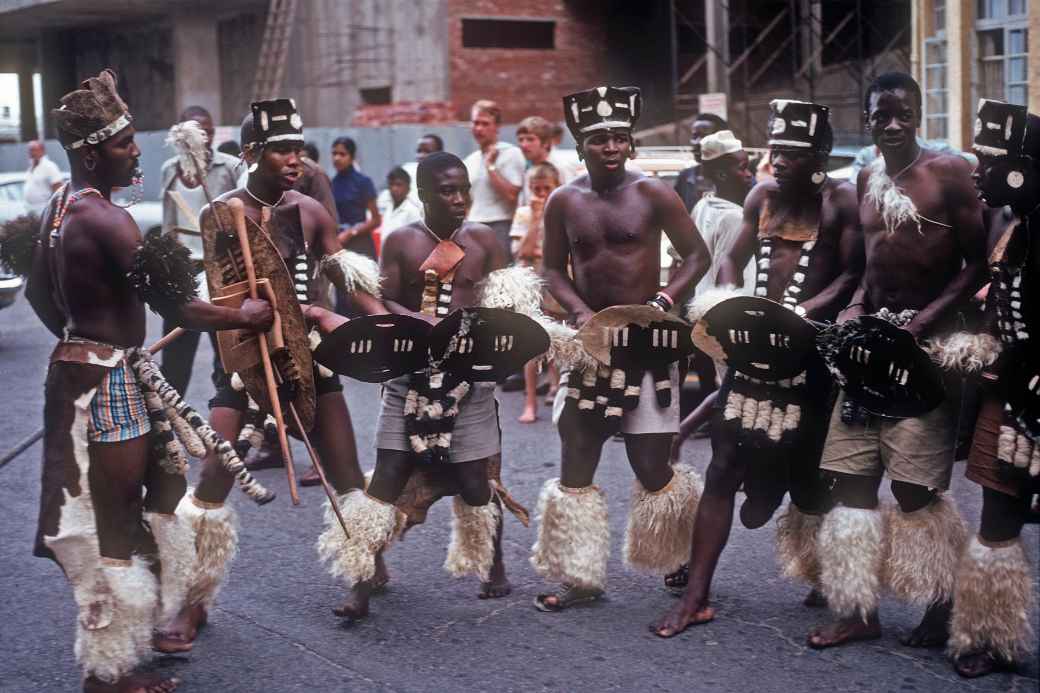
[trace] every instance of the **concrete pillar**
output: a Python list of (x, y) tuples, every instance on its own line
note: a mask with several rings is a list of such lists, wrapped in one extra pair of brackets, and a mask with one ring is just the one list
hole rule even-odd
[(21, 44), (18, 65), (19, 102), (20, 124), (20, 140), (25, 141), (39, 139), (36, 122), (36, 106), (33, 85), (33, 74), (36, 70), (37, 47), (34, 41)]
[(948, 0), (946, 6), (947, 70), (948, 105), (948, 140), (950, 145), (966, 150), (970, 148), (973, 135), (974, 117), (974, 104), (972, 104), (972, 63), (975, 0)]
[(706, 36), (708, 42), (706, 67), (707, 71), (707, 92), (712, 93), (721, 92), (729, 94), (729, 77), (728, 73), (729, 51), (729, 24), (727, 7), (723, 5), (722, 0), (705, 0), (705, 10)]
[(1028, 62), (1029, 88), (1029, 111), (1035, 114), (1040, 112), (1040, 46), (1035, 42), (1040, 41), (1040, 0), (1033, 0), (1029, 3), (1028, 18), (1028, 28), (1031, 48), (1029, 53)]
[(72, 43), (63, 31), (44, 31), (40, 37), (40, 51), (44, 130), (43, 137), (48, 138), (56, 138), (57, 134), (52, 120), (49, 115), (50, 110), (57, 107), (62, 96), (76, 87), (75, 57), (72, 48)]
[[(210, 111), (215, 124), (223, 124), (221, 108), (221, 75), (217, 27), (215, 18), (201, 13), (197, 15), (174, 14), (172, 35), (174, 64), (175, 106), (177, 113), (190, 105), (199, 105)], [(243, 75), (242, 78), (252, 79), (254, 75)]]

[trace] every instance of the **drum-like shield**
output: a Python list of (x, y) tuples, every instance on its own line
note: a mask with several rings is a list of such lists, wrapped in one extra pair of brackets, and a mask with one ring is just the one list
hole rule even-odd
[(430, 334), (430, 355), (434, 362), (441, 361), (440, 368), (462, 379), (474, 382), (497, 381), (522, 369), (527, 362), (546, 352), (549, 347), (549, 336), (538, 323), (526, 316), (509, 310), (490, 308), (462, 308), (454, 311), (434, 327)]
[(430, 324), (414, 317), (401, 315), (377, 315), (357, 318), (342, 325), (330, 334), (324, 336), (320, 345), (314, 352), (315, 361), (335, 372), (365, 382), (380, 383), (421, 369), (427, 366)]
[(635, 369), (643, 370), (670, 365), (693, 353), (693, 345), (688, 324), (682, 320), (651, 306), (641, 305), (611, 306), (596, 313), (578, 332), (576, 336), (586, 352), (603, 365), (624, 370)]
[(1011, 410), (1011, 414), (1028, 435), (1036, 441), (1040, 441), (1040, 360), (1033, 354), (1028, 353), (1028, 345), (1023, 348), (1016, 348), (1012, 354), (1006, 355), (1006, 366), (1001, 374), (1000, 382), (1005, 384), (1006, 400)]
[[(863, 316), (842, 325), (833, 326), (821, 332), (819, 336), (821, 354), (849, 397), (872, 413), (884, 416), (903, 418), (922, 416), (940, 405), (946, 396), (941, 370), (918, 345), (910, 333), (884, 320), (871, 316)], [(832, 345), (834, 331), (839, 331), (843, 336), (837, 345)]]
[(800, 316), (776, 302), (762, 297), (739, 296), (722, 301), (707, 311), (694, 327), (692, 337), (694, 344), (710, 356), (745, 374), (766, 381), (774, 381), (793, 377), (805, 370), (807, 358), (814, 354), (817, 328)]
[[(283, 259), (267, 233), (252, 221), (246, 221), (255, 273), (258, 279), (266, 279), (275, 300), (281, 335), (269, 333), (266, 337), (272, 350), (283, 344), (288, 349), (299, 377), (292, 403), (304, 429), (308, 431), (313, 427), (316, 405), (313, 366), (305, 320), (296, 297), (292, 279)], [(242, 302), (246, 275), (231, 213), (226, 204), (218, 201), (211, 206), (211, 213), (204, 214), (200, 221), (204, 250), (204, 264), (211, 296), (214, 303)], [(272, 412), (260, 359), (256, 333), (240, 330), (230, 330), (217, 332), (218, 346), (227, 373), (237, 372), (248, 393), (264, 412)], [(293, 417), (286, 415), (286, 422), (291, 431), (296, 429)]]

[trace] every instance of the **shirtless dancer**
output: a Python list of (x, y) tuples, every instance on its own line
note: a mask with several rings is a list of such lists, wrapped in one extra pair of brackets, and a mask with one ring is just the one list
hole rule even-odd
[[(810, 356), (801, 386), (768, 383), (757, 391), (744, 375), (730, 368), (720, 390), (711, 429), (713, 456), (707, 472), (705, 489), (698, 511), (692, 543), (689, 585), (680, 602), (652, 628), (661, 637), (671, 637), (694, 625), (711, 621), (715, 613), (709, 602), (711, 580), (731, 527), (735, 494), (742, 484), (747, 497), (739, 513), (745, 528), (759, 528), (768, 521), (789, 491), (792, 501), (781, 525), (786, 530), (780, 547), (793, 543), (812, 545), (820, 517), (829, 510), (828, 497), (817, 469), (827, 429), (832, 383), (822, 359)], [(742, 286), (745, 265), (753, 258), (758, 269), (755, 294), (782, 303), (813, 321), (833, 321), (858, 284), (862, 263), (862, 246), (854, 186), (826, 176), (825, 170), (833, 139), (827, 107), (799, 101), (775, 100), (771, 104), (768, 143), (775, 179), (756, 186), (745, 200), (742, 231), (722, 261), (717, 281), (719, 286)], [(753, 391), (758, 401), (796, 402), (800, 408), (800, 425), (776, 441), (744, 427), (741, 417), (731, 414), (731, 399), (751, 400)], [(802, 551), (782, 551), (785, 571), (811, 581), (811, 567), (801, 564)], [(709, 302), (744, 294), (740, 290), (705, 295)], [(702, 314), (711, 306), (694, 301), (694, 312)]]
[[(262, 207), (272, 208), (272, 213), (300, 219), (300, 238), (275, 237), (274, 242), (293, 273), (300, 302), (311, 300), (314, 285), (321, 284), (318, 269), (340, 289), (364, 302), (367, 311), (382, 312), (381, 304), (369, 294), (377, 292), (378, 282), (374, 263), (340, 248), (336, 240), (337, 226), (322, 204), (292, 188), (300, 171), (300, 152), (304, 143), (301, 120), (290, 98), (256, 102), (241, 126), (241, 144), (249, 167), (246, 186), (219, 196), (218, 201), (242, 200), (248, 223), (260, 224)], [(225, 503), (234, 480), (212, 455), (205, 460), (198, 486), (184, 501), (198, 507), (199, 525), (207, 528), (211, 541), (199, 543), (198, 562), (208, 567), (218, 555), (226, 558), (210, 569), (209, 578), (212, 589), (206, 594), (191, 593), (175, 619), (166, 628), (168, 636), (190, 643), (207, 620), (207, 612), (238, 545), (233, 510)], [(315, 370), (315, 386), (317, 398), (315, 425), (310, 435), (333, 488), (340, 494), (363, 486), (352, 425), (338, 376), (321, 374)], [(232, 378), (219, 367), (214, 374), (216, 392), (210, 403), (212, 425), (226, 440), (238, 440), (249, 405), (247, 393), (232, 386)], [(202, 213), (203, 225), (212, 213), (208, 206)], [(306, 277), (301, 277), (300, 264), (306, 264)], [(266, 129), (254, 126), (258, 120), (268, 125)], [(315, 307), (315, 320), (322, 312)]]
[[(456, 308), (478, 305), (478, 284), (506, 265), (508, 260), (494, 230), (483, 224), (464, 221), (471, 200), (468, 172), (461, 159), (447, 152), (435, 152), (422, 159), (417, 170), (417, 183), (426, 218), (395, 230), (383, 246), (381, 260), (383, 302), (391, 313), (409, 316), (435, 323)], [(406, 516), (396, 505), (420, 461), (412, 446), (405, 401), (419, 388), (419, 375), (405, 375), (384, 383), (376, 438), (377, 452), (375, 468), (367, 489), (341, 496), (340, 509), (352, 534), (346, 541), (339, 532), (332, 538), (343, 547), (330, 561), (332, 574), (345, 577), (353, 593), (336, 614), (354, 620), (368, 616), (370, 596), (379, 583), (378, 564), (382, 553), (405, 529)], [(461, 396), (450, 440), (447, 462), (421, 462), (451, 476), (458, 494), (454, 500), (452, 538), (444, 568), (458, 577), (469, 572), (481, 577), (483, 598), (505, 596), (511, 591), (501, 558), (501, 508), (489, 482), (489, 462), (500, 453), (500, 432), (494, 383), (471, 383), (468, 393)]]
[[(64, 97), (52, 114), (70, 162), (71, 182), (53, 197), (44, 215), (26, 294), (41, 321), (61, 340), (52, 354), (46, 386), (44, 461), (40, 516), (35, 554), (58, 561), (70, 581), (79, 610), (75, 651), (83, 670), (83, 690), (164, 693), (175, 688), (178, 680), (133, 673), (152, 642), (159, 599), (169, 599), (164, 579), (162, 592), (145, 556), (157, 552), (163, 578), (183, 564), (185, 558), (160, 539), (186, 489), (184, 475), (171, 473), (152, 459), (151, 425), (138, 378), (128, 362), (131, 348), (140, 347), (145, 337), (145, 301), (175, 323), (194, 330), (233, 329), (263, 330), (270, 326), (273, 315), (266, 301), (246, 301), (240, 310), (217, 307), (192, 298), (192, 291), (169, 294), (137, 290), (128, 275), (143, 252), (140, 232), (129, 213), (109, 202), (113, 187), (130, 187), (140, 154), (128, 109), (117, 93), (115, 74), (107, 69)], [(193, 286), (187, 250), (181, 247), (184, 273), (180, 277), (148, 275), (146, 284)], [(153, 646), (163, 651), (180, 651), (176, 644), (157, 636)], [(144, 521), (151, 525), (151, 532), (142, 531)]]
[[(545, 210), (544, 268), (551, 293), (580, 327), (598, 311), (611, 306), (649, 303), (666, 311), (690, 292), (710, 264), (706, 248), (678, 196), (661, 181), (625, 170), (625, 162), (634, 155), (632, 132), (642, 106), (638, 88), (600, 87), (563, 97), (566, 120), (589, 172), (552, 193)], [(542, 577), (564, 583), (557, 593), (538, 595), (534, 605), (541, 611), (559, 611), (573, 604), (598, 598), (605, 588), (609, 540), (605, 494), (592, 484), (604, 442), (617, 428), (604, 426), (602, 407), (579, 409), (579, 385), (594, 368), (570, 376), (573, 387), (560, 386), (555, 406), (562, 448), (561, 476), (545, 483), (539, 501), (540, 527), (531, 562)], [(674, 571), (687, 560), (689, 540), (701, 482), (692, 467), (668, 465), (671, 441), (679, 426), (678, 367), (671, 368), (671, 406), (659, 406), (653, 378), (648, 372), (642, 379), (637, 406), (619, 419), (629, 461), (638, 481), (626, 533), (625, 558), (631, 566), (662, 574)], [(684, 260), (665, 289), (659, 290), (661, 229)]]
[[(1005, 409), (999, 387), (989, 383), (985, 390), (967, 466), (967, 477), (984, 487), (979, 533), (969, 540), (957, 570), (949, 647), (957, 673), (969, 679), (1010, 668), (1032, 654), (1030, 634), (1035, 621), (1033, 575), (1020, 535), (1029, 514), (1031, 495), (1040, 492), (1040, 470), (1028, 470), (1038, 459), (1037, 445)], [(1040, 329), (1040, 248), (1033, 226), (1040, 228), (1040, 117), (1027, 113), (1025, 107), (983, 99), (979, 108), (973, 150), (980, 160), (974, 176), (981, 199), (992, 209), (1010, 205), (1017, 227), (997, 237), (990, 253), (992, 281), (986, 302), (988, 332), (974, 355), (991, 362), (999, 340), (1005, 354), (993, 371), (1005, 379), (1021, 377), (1009, 372), (1019, 359), (1037, 358), (1033, 335)]]
[[(951, 397), (922, 417), (886, 420), (851, 407), (842, 393), (834, 409), (821, 465), (831, 480), (835, 508), (824, 518), (818, 536), (822, 591), (838, 621), (811, 631), (808, 644), (817, 649), (881, 636), (877, 607), (883, 584), (899, 598), (927, 608), (922, 623), (902, 642), (913, 647), (937, 646), (946, 643), (955, 567), (965, 535), (965, 526), (947, 494), (954, 459), (957, 406)], [(970, 164), (962, 158), (919, 148), (915, 136), (921, 115), (921, 91), (910, 75), (889, 72), (877, 78), (868, 89), (864, 105), (866, 122), (881, 156), (858, 176), (859, 214), (865, 242), (866, 260), (864, 277), (845, 315), (850, 318), (886, 310), (893, 316), (911, 310), (914, 317), (904, 326), (917, 340), (935, 341), (953, 332), (958, 312), (985, 281), (985, 237), (980, 204), (972, 185)], [(898, 507), (888, 508), (883, 521), (877, 491), (887, 470)]]

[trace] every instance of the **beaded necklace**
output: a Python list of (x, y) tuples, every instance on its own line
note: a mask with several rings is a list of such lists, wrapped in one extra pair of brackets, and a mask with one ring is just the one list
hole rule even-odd
[(93, 194), (103, 197), (100, 191), (94, 188), (83, 188), (70, 194), (68, 192), (69, 184), (65, 183), (56, 197), (59, 201), (57, 210), (52, 221), (52, 227), (49, 236), (49, 247), (55, 247), (57, 240), (60, 236), (60, 230), (68, 210), (74, 202), (88, 195)]

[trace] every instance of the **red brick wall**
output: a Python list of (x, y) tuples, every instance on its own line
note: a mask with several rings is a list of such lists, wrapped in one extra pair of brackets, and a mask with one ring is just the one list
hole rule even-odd
[[(529, 115), (540, 115), (554, 122), (563, 121), (561, 97), (567, 93), (596, 86), (606, 81), (606, 29), (603, 14), (592, 10), (580, 11), (569, 2), (548, 0), (526, 0), (522, 3), (508, 0), (448, 0), (451, 81), (451, 97), (460, 120), (469, 120), (471, 103), (482, 98), (493, 99), (503, 108), (503, 122), (514, 123)], [(497, 17), (551, 19), (556, 21), (554, 50), (478, 49), (462, 47), (462, 17), (492, 18)]]

